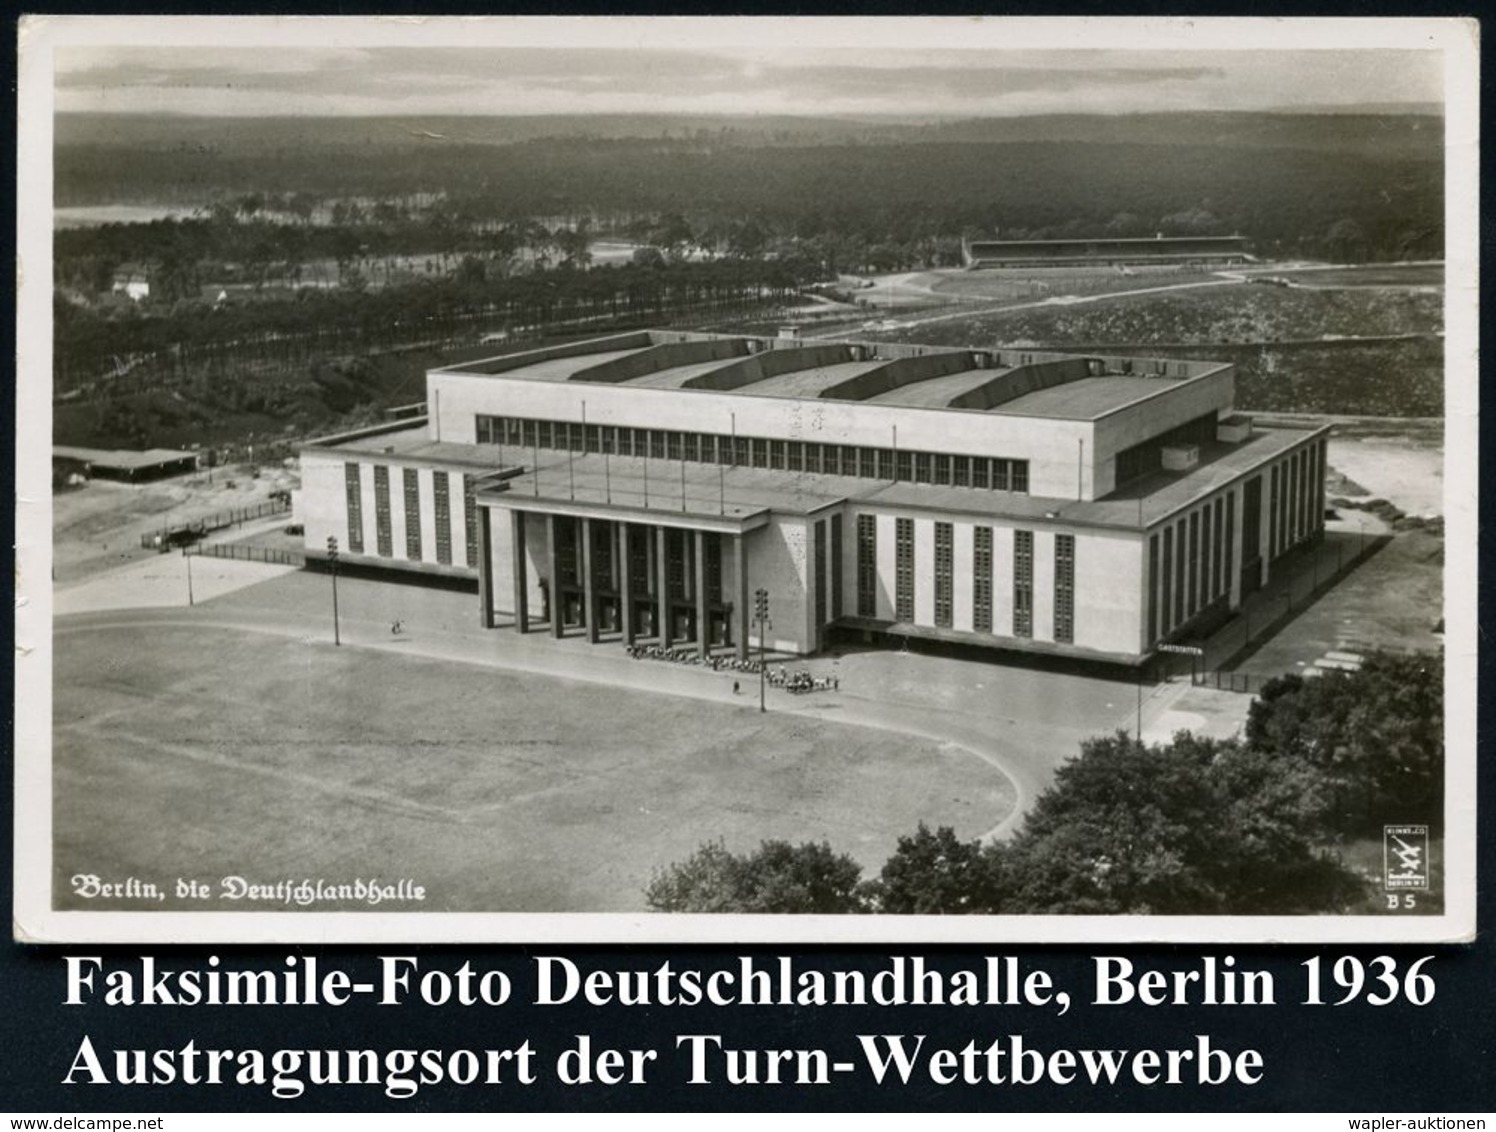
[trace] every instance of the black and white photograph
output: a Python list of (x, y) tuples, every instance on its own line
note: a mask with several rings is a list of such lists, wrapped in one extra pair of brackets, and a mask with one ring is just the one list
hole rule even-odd
[(1475, 930), (1477, 36), (1473, 23), (1446, 19), (1243, 21), (646, 17), (449, 20), (35, 17), (21, 29), (16, 589), (16, 936), (29, 941), (1279, 941), (1465, 941)]

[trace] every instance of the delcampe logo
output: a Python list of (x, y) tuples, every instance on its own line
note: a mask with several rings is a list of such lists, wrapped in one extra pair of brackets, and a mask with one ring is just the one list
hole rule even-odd
[(1406, 889), (1428, 889), (1429, 883), (1428, 825), (1386, 825), (1384, 829), (1384, 886), (1385, 890)]

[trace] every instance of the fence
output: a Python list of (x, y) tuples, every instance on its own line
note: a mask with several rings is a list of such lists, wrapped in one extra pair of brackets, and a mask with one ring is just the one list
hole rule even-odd
[(290, 512), (289, 496), (282, 496), (251, 507), (237, 508), (174, 526), (141, 534), (140, 544), (143, 549), (156, 549), (162, 554), (175, 547), (190, 545), (200, 540), (210, 533), (267, 516)]
[(1339, 582), (1345, 574), (1386, 545), (1391, 536), (1366, 532), (1340, 532), (1298, 550), (1273, 568), (1280, 578), (1267, 589), (1250, 596), (1235, 617), (1209, 637), (1194, 642), (1204, 651), (1202, 656), (1166, 655), (1156, 658), (1147, 673), (1157, 682), (1188, 677), (1197, 686), (1257, 694), (1265, 681), (1283, 673), (1264, 669), (1244, 670), (1255, 653), (1305, 609)]
[(221, 543), (217, 544), (201, 544), (184, 548), (184, 554), (201, 557), (209, 557), (245, 561), (253, 561), (300, 568), (306, 565), (306, 555), (301, 552), (245, 544)]

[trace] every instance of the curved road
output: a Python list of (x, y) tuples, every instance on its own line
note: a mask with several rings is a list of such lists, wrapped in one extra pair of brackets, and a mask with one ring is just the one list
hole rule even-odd
[[(900, 692), (897, 687), (871, 687), (865, 692), (849, 690), (848, 685), (897, 683), (897, 673), (883, 666), (900, 664), (899, 654), (873, 653), (846, 656), (840, 693), (800, 696), (770, 689), (772, 710), (897, 732), (948, 744), (980, 759), (1010, 782), (1015, 796), (1013, 807), (983, 836), (1007, 837), (1050, 781), (1057, 766), (1075, 752), (1077, 737), (1131, 724), (1135, 709), (1130, 685), (1115, 686), (1116, 709), (1103, 724), (1061, 726), (1052, 721), (1005, 714), (1003, 703), (1026, 703), (1030, 698), (1020, 686), (1033, 675), (998, 669), (993, 690), (971, 694), (980, 710), (974, 711)], [(371, 648), (667, 694), (684, 695), (742, 705), (731, 689), (735, 676), (751, 695), (753, 678), (687, 665), (630, 660), (617, 648), (587, 646), (578, 638), (556, 643), (543, 633), (527, 637), (480, 631), (466, 623), (472, 612), (463, 608), (463, 625), (449, 625), (424, 610), (406, 619), (413, 628), (398, 637), (389, 633), (391, 618), (382, 606), (375, 617), (347, 612), (368, 602), (346, 602), (340, 621), (342, 642), (349, 647)], [(252, 632), (326, 644), (331, 634), (326, 614), (310, 618), (305, 610), (262, 604), (236, 604), (233, 598), (190, 609), (181, 607), (112, 609), (57, 617), (54, 636), (146, 627), (184, 627)], [(1161, 708), (1169, 692), (1165, 686), (1150, 697), (1150, 713)], [(790, 663), (824, 673), (833, 670), (822, 660)], [(322, 578), (291, 575), (291, 579), (322, 585)], [(919, 664), (959, 663), (918, 656)], [(1061, 680), (1052, 674), (1038, 674), (1043, 681)], [(1004, 700), (1003, 685), (1012, 686)]]

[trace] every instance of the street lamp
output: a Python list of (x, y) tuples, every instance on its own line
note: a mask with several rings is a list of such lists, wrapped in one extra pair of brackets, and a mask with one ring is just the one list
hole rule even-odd
[(190, 607), (194, 605), (193, 585), (192, 578), (190, 546), (184, 544), (183, 549), (183, 556), (186, 561), (187, 581), (187, 585)]
[(764, 663), (766, 630), (772, 628), (772, 623), (769, 618), (769, 595), (766, 589), (760, 588), (755, 591), (755, 618), (759, 627), (760, 695), (760, 712), (766, 712), (765, 704), (766, 668)]
[(336, 582), (338, 570), (338, 541), (336, 536), (329, 536), (327, 540), (328, 559), (332, 583), (332, 591), (334, 626), (334, 640), (335, 646), (340, 646), (340, 637), (338, 607), (337, 586)]

